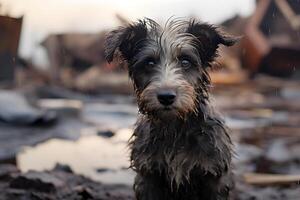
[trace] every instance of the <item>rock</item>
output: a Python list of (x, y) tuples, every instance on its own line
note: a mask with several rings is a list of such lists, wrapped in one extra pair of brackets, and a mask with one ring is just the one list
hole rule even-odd
[(131, 187), (123, 185), (108, 185), (93, 181), (82, 176), (71, 173), (69, 167), (64, 165), (57, 165), (54, 170), (43, 172), (32, 171), (22, 174), (15, 167), (7, 165), (0, 165), (0, 174), (5, 174), (10, 176), (10, 179), (0, 179), (0, 200), (30, 200), (34, 199), (49, 200), (78, 200), (82, 199), (91, 200), (134, 200), (133, 192)]
[(9, 164), (4, 164), (0, 165), (0, 180), (6, 180), (10, 179), (12, 175), (19, 173), (19, 171), (15, 165)]
[(99, 173), (101, 173), (106, 172), (111, 170), (107, 168), (99, 168), (95, 170)]
[(73, 173), (73, 171), (70, 166), (58, 163), (57, 163), (54, 168), (53, 170), (56, 171), (61, 171), (69, 173)]
[(40, 124), (38, 125), (45, 124), (51, 124), (56, 121), (56, 114), (53, 112), (47, 112), (40, 110), (37, 109), (29, 105), (24, 96), (16, 92), (12, 91), (1, 90), (0, 93), (0, 121), (10, 124), (19, 125), (31, 125)]
[(74, 188), (74, 192), (75, 192), (80, 195), (82, 199), (93, 199), (95, 195), (92, 190), (86, 187), (82, 186), (78, 186)]
[(52, 174), (44, 172), (43, 172), (30, 171), (22, 175), (20, 175), (11, 182), (10, 185), (11, 188), (28, 190), (30, 189), (42, 192), (47, 192), (47, 193), (51, 192), (55, 192), (57, 189), (61, 189), (65, 184), (63, 181), (56, 177)]
[(109, 138), (114, 136), (115, 134), (115, 133), (109, 130), (105, 130), (107, 131), (98, 131), (97, 134), (99, 136), (105, 137)]

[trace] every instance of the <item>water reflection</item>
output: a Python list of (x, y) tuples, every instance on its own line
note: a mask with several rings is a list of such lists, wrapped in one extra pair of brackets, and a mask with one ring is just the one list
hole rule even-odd
[[(21, 171), (25, 172), (29, 170), (39, 170), (39, 171), (51, 169), (58, 163), (69, 165), (75, 173), (84, 175), (94, 180), (106, 183), (118, 183), (131, 185), (133, 182), (134, 172), (128, 169), (129, 163), (129, 150), (127, 147), (128, 140), (132, 133), (132, 129), (127, 128), (132, 126), (136, 120), (137, 113), (137, 109), (135, 105), (129, 104), (113, 103), (115, 104), (101, 103), (97, 102), (84, 104), (80, 119), (86, 126), (77, 128), (81, 136), (77, 141), (64, 140), (60, 139), (51, 139), (46, 142), (33, 147), (27, 147), (17, 155), (17, 163)], [(267, 126), (273, 121), (279, 121), (285, 118), (281, 113), (270, 112), (269, 110), (256, 110), (255, 112), (249, 111), (232, 113), (225, 118), (226, 123), (232, 130), (252, 129)], [(114, 136), (109, 138), (97, 136), (98, 130), (117, 130)]]
[(82, 136), (78, 141), (72, 141), (57, 139), (52, 139), (35, 147), (26, 147), (17, 157), (17, 163), (21, 171), (25, 172), (32, 169), (41, 171), (42, 170), (52, 169), (56, 163), (66, 164), (70, 166), (74, 172), (91, 178), (94, 180), (109, 183), (115, 183), (132, 184), (134, 175), (134, 172), (128, 169), (129, 162), (127, 142), (132, 133), (132, 129), (122, 129), (117, 132), (115, 136), (111, 138), (105, 138), (94, 135), (90, 135)]

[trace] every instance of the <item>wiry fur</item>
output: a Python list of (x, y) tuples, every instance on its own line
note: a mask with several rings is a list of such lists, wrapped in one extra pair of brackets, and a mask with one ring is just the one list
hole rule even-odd
[[(149, 18), (113, 31), (107, 36), (106, 45), (107, 61), (112, 61), (115, 55), (119, 54), (128, 65), (129, 75), (133, 82), (137, 96), (140, 115), (133, 135), (130, 142), (131, 151), (131, 166), (137, 173), (134, 188), (138, 200), (161, 200), (228, 199), (229, 191), (232, 186), (231, 171), (232, 144), (225, 126), (209, 103), (209, 94), (210, 80), (207, 71), (217, 54), (217, 49), (220, 44), (229, 46), (234, 44), (235, 40), (223, 34), (213, 26), (193, 20), (188, 21), (182, 20), (170, 20), (163, 28)], [(162, 105), (156, 95), (163, 90), (176, 92), (176, 98), (171, 106)]]

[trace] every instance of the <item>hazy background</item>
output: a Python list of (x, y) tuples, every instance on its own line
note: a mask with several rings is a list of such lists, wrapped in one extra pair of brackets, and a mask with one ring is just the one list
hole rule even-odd
[[(132, 0), (0, 0), (0, 172), (0, 199), (17, 199), (28, 200), (34, 195), (38, 199), (64, 197), (68, 200), (80, 199), (87, 197), (110, 200), (116, 195), (122, 200), (134, 199), (132, 188), (135, 173), (130, 169), (128, 141), (132, 134), (135, 121), (139, 113), (132, 83), (129, 79), (124, 62), (106, 63), (104, 48), (105, 35), (109, 30), (127, 22), (146, 17), (152, 18), (163, 25), (170, 17), (194, 17), (212, 24), (222, 24), (225, 31), (234, 36), (243, 36), (237, 44), (229, 48), (221, 47), (218, 52), (219, 56), (215, 65), (211, 68), (205, 68), (210, 76), (213, 87), (209, 87), (213, 101), (211, 103), (222, 115), (229, 129), (236, 153), (232, 161), (236, 188), (233, 199), (250, 200), (299, 199), (300, 195), (300, 51), (300, 0)], [(51, 171), (57, 164), (62, 164), (59, 171)], [(82, 175), (100, 183), (84, 179), (77, 175)], [(52, 183), (53, 177), (64, 184)], [(51, 193), (40, 192), (45, 186)], [(65, 172), (61, 169), (71, 169), (74, 173)], [(19, 44), (20, 28), (22, 24), (21, 40)], [(110, 184), (109, 191), (103, 190)]]
[(40, 46), (40, 42), (50, 33), (69, 32), (97, 32), (117, 25), (118, 22), (115, 16), (117, 13), (126, 18), (133, 20), (144, 17), (148, 17), (163, 22), (167, 20), (170, 16), (177, 16), (181, 17), (193, 15), (204, 21), (215, 23), (219, 23), (225, 19), (237, 14), (247, 16), (251, 14), (255, 6), (255, 0), (225, 0), (227, 1), (213, 0), (208, 1), (202, 0), (167, 0), (163, 1), (159, 0), (101, 0), (53, 0), (49, 1), (41, 0), (0, 0), (2, 5), (1, 14), (6, 14), (17, 17), (24, 15), (24, 20), (19, 51), (20, 56), (28, 59), (32, 59), (34, 63), (40, 66), (47, 66), (47, 62), (45, 50)]

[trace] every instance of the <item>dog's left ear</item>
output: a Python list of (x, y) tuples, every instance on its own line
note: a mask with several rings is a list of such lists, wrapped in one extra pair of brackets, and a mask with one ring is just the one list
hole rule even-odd
[(227, 46), (231, 46), (235, 44), (238, 40), (238, 38), (235, 38), (231, 36), (229, 36), (218, 30), (215, 26), (204, 23), (196, 22), (195, 20), (191, 20), (189, 24), (187, 29), (187, 33), (189, 33), (193, 35), (198, 39), (197, 42), (197, 47), (202, 58), (203, 64), (206, 65), (210, 63), (217, 55), (217, 50), (220, 44)]
[(142, 40), (146, 38), (147, 34), (147, 25), (145, 20), (141, 20), (136, 23), (130, 24), (125, 27), (121, 27), (117, 29), (112, 31), (107, 34), (104, 46), (105, 50), (105, 55), (106, 59), (108, 62), (112, 62), (115, 56), (116, 51), (118, 50), (121, 54), (122, 59), (128, 62), (132, 59), (139, 49), (139, 44)]

